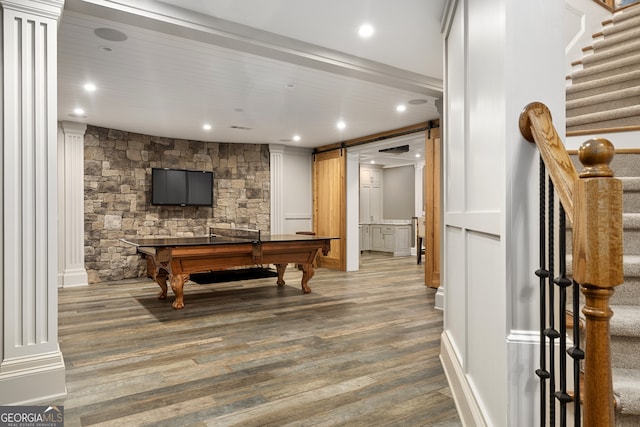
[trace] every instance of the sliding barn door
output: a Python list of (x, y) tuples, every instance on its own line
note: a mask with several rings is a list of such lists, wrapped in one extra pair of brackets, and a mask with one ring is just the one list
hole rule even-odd
[(317, 235), (340, 238), (331, 242), (331, 250), (327, 256), (319, 256), (317, 266), (346, 271), (346, 152), (342, 148), (314, 155), (313, 167), (313, 195), (314, 213), (313, 218), (314, 224), (313, 228)]
[(439, 127), (427, 133), (425, 152), (425, 183), (424, 183), (425, 195), (425, 285), (437, 289), (440, 285), (440, 237), (441, 181), (441, 142), (439, 134)]

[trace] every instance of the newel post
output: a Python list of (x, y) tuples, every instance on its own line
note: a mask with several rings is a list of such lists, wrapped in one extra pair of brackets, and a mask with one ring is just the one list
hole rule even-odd
[(613, 314), (608, 302), (614, 291), (614, 287), (623, 283), (622, 182), (614, 177), (609, 165), (614, 155), (614, 147), (607, 139), (595, 138), (583, 143), (579, 150), (579, 158), (584, 167), (574, 187), (573, 258), (574, 279), (578, 282), (585, 297), (585, 305), (583, 310), (586, 320), (584, 412), (583, 417), (585, 427), (610, 426), (615, 425), (610, 342), (609, 321)]

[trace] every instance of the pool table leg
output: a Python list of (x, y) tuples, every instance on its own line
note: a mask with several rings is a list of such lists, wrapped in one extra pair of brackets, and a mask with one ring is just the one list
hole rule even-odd
[(301, 282), (301, 286), (304, 293), (310, 293), (311, 289), (308, 285), (309, 280), (313, 277), (314, 271), (313, 264), (309, 263), (310, 264), (300, 264), (299, 267), (303, 272)]
[(157, 295), (158, 299), (166, 299), (168, 289), (166, 281), (167, 279), (167, 274), (165, 271), (161, 271), (156, 274), (155, 279), (156, 283), (160, 286), (161, 290)]
[(178, 274), (171, 276), (170, 283), (171, 283), (171, 287), (175, 295), (175, 299), (171, 306), (175, 309), (181, 309), (184, 307), (183, 294), (183, 289), (184, 285), (189, 278), (189, 274)]
[(286, 270), (287, 266), (287, 264), (275, 264), (278, 276), (277, 281), (277, 285), (279, 286), (283, 286), (285, 285), (284, 274)]

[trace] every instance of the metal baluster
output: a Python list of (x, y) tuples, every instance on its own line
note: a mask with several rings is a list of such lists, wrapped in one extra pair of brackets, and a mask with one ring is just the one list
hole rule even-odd
[(547, 223), (548, 235), (548, 276), (547, 280), (548, 290), (548, 308), (547, 312), (548, 318), (548, 327), (545, 331), (545, 335), (549, 340), (549, 404), (550, 426), (556, 426), (555, 403), (555, 341), (559, 336), (558, 332), (555, 328), (555, 323), (554, 308), (555, 304), (553, 279), (554, 275), (554, 257), (555, 253), (554, 248), (555, 241), (554, 240), (555, 233), (554, 226), (554, 187), (550, 177), (548, 180), (548, 219)]
[(553, 281), (559, 288), (559, 303), (558, 307), (559, 321), (559, 333), (560, 347), (559, 352), (560, 390), (555, 393), (555, 397), (560, 401), (560, 422), (562, 427), (566, 427), (567, 415), (567, 403), (571, 402), (572, 398), (567, 392), (566, 369), (566, 355), (567, 348), (566, 341), (567, 329), (566, 325), (567, 299), (567, 288), (572, 282), (566, 276), (566, 218), (564, 208), (560, 204), (559, 221), (559, 277)]
[(535, 273), (539, 278), (539, 293), (540, 299), (539, 304), (540, 340), (539, 369), (536, 370), (536, 374), (540, 379), (540, 427), (546, 426), (546, 381), (549, 377), (549, 373), (546, 368), (546, 339), (544, 333), (545, 329), (546, 309), (546, 279), (548, 275), (546, 268), (546, 261), (545, 216), (546, 196), (545, 191), (546, 169), (542, 158), (540, 158), (539, 177), (539, 257), (540, 267)]

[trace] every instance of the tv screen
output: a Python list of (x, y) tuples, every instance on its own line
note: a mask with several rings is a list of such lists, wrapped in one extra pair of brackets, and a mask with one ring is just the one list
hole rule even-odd
[(152, 205), (159, 205), (204, 206), (212, 206), (213, 202), (213, 173), (209, 171), (198, 171), (152, 168)]

